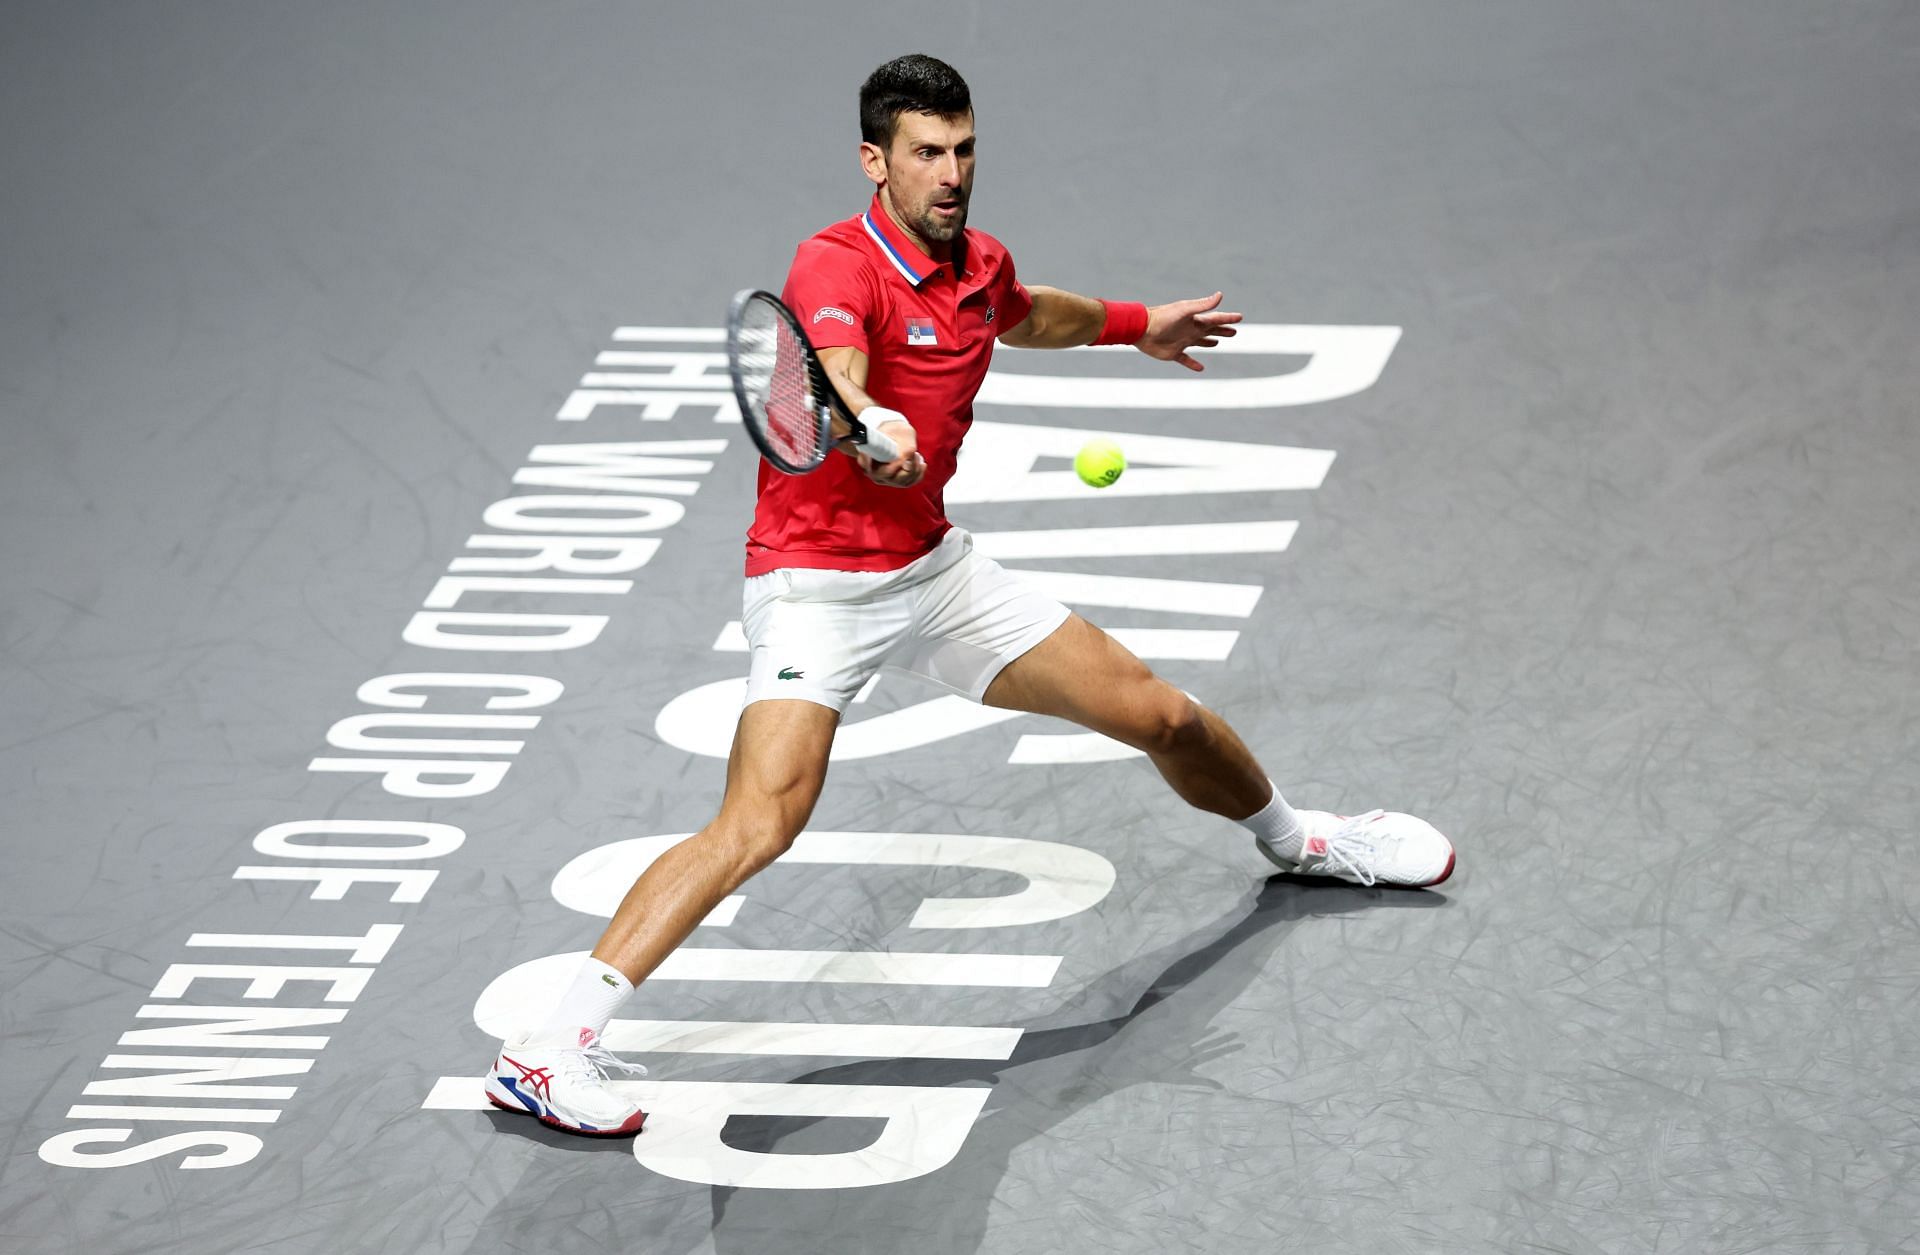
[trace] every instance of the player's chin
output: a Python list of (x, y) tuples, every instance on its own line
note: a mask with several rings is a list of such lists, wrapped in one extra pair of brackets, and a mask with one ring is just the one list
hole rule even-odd
[(965, 228), (967, 213), (966, 208), (962, 207), (950, 215), (944, 215), (930, 209), (921, 224), (922, 233), (931, 241), (946, 243), (958, 238)]

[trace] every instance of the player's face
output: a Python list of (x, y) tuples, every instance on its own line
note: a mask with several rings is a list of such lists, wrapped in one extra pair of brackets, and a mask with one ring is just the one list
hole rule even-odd
[(892, 206), (907, 227), (929, 244), (946, 244), (958, 237), (965, 226), (974, 172), (975, 135), (972, 114), (949, 118), (903, 112), (883, 163), (886, 185)]

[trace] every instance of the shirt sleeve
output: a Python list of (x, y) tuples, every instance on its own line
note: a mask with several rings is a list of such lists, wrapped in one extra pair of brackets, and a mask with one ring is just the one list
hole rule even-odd
[(1028, 317), (1033, 307), (1031, 295), (1017, 277), (1011, 253), (1004, 253), (996, 280), (996, 290), (993, 298), (1000, 326), (1004, 328), (1016, 327)]
[(782, 299), (795, 314), (816, 350), (848, 346), (868, 353), (867, 327), (875, 309), (870, 280), (856, 258), (846, 249), (818, 240), (808, 240), (800, 246), (789, 272)]

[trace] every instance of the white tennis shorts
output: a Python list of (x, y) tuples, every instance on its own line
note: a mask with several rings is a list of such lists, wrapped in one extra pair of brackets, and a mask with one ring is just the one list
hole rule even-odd
[(883, 666), (916, 675), (977, 702), (1004, 667), (1038, 644), (1068, 619), (1069, 609), (974, 551), (971, 535), (956, 526), (933, 551), (899, 570), (867, 573), (786, 567), (746, 579), (742, 621), (750, 652), (750, 675), (744, 705), (765, 699), (799, 698), (843, 712), (863, 685)]

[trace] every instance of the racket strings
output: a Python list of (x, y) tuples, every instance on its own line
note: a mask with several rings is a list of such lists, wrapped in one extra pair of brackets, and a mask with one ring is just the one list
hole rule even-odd
[(797, 468), (816, 464), (822, 453), (819, 411), (824, 383), (810, 367), (807, 351), (781, 316), (764, 302), (754, 301), (744, 310), (737, 336), (738, 365), (748, 401), (763, 433), (779, 455)]

